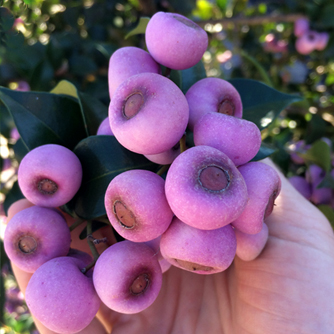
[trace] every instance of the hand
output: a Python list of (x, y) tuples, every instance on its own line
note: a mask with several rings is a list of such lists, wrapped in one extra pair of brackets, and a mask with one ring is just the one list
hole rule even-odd
[[(170, 334), (174, 333), (181, 334), (201, 333), (220, 334), (283, 334), (287, 333), (320, 334), (333, 333), (334, 323), (333, 317), (334, 311), (334, 234), (329, 222), (318, 209), (300, 195), (280, 173), (282, 181), (282, 190), (272, 214), (266, 221), (269, 228), (269, 239), (263, 251), (258, 258), (250, 262), (245, 262), (236, 257), (231, 266), (224, 272), (212, 275), (198, 275), (173, 267), (164, 274), (161, 292), (152, 306), (139, 314), (127, 315), (116, 313), (103, 306), (90, 326), (80, 333), (106, 333), (121, 334), (125, 333)], [(23, 292), (31, 275), (24, 273), (13, 267), (20, 287)], [(52, 332), (44, 328), (37, 321), (37, 326), (42, 334)], [(270, 161), (266, 163), (273, 165)]]

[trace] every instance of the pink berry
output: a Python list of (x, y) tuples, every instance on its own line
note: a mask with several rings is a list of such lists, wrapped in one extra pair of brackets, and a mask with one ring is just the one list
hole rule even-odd
[(147, 26), (145, 36), (146, 44), (149, 52), (157, 62), (169, 68), (177, 70), (181, 70), (189, 68), (198, 63), (201, 59), (208, 46), (208, 37), (206, 32), (194, 22), (187, 18), (179, 14), (173, 13), (157, 12), (151, 18)]
[(136, 242), (142, 242), (154, 239), (161, 235), (168, 227), (173, 217), (173, 213), (169, 206), (166, 198), (164, 189), (165, 181), (158, 175), (150, 171), (144, 170), (130, 170), (117, 175), (110, 183), (105, 194), (105, 208), (110, 222), (117, 232), (126, 239)]
[(96, 135), (109, 135), (113, 136), (113, 134), (110, 127), (109, 118), (107, 117), (101, 122), (98, 128)]
[(232, 222), (232, 225), (242, 232), (250, 234), (255, 234), (260, 232), (263, 226), (264, 219), (265, 219), (272, 213), (274, 206), (274, 202), (280, 192), (281, 186), (281, 181), (279, 176), (275, 169), (261, 162), (250, 162), (242, 166), (238, 167), (238, 169), (243, 177), (247, 186), (248, 198), (247, 204), (241, 215)]
[(221, 272), (227, 269), (231, 264), (235, 256), (236, 250), (236, 239), (234, 231), (230, 224), (218, 229), (210, 230), (203, 230), (192, 227), (184, 223), (175, 217), (167, 231), (162, 235), (160, 245), (162, 256), (173, 265), (182, 269), (199, 274), (211, 274)]
[(57, 333), (69, 334), (78, 332), (88, 326), (95, 316), (100, 306), (100, 300), (96, 293), (91, 276), (83, 274), (81, 270), (85, 267), (85, 263), (73, 257), (68, 256), (55, 258), (45, 263), (40, 267), (36, 271), (31, 278), (26, 289), (26, 302), (32, 314), (45, 326), (49, 329)]
[(300, 37), (306, 33), (309, 29), (309, 20), (305, 18), (301, 18), (297, 20), (296, 19), (294, 26), (294, 33), (296, 37)]
[(20, 164), (18, 171), (18, 183), (23, 194), (28, 200), (36, 205), (48, 207), (57, 207), (65, 204), (72, 199), (80, 187), (82, 178), (82, 168), (79, 158), (71, 151), (63, 146), (52, 144), (47, 144), (34, 149), (25, 155)]
[(24, 271), (29, 272), (34, 272), (44, 263), (55, 257), (66, 256), (69, 251), (71, 240), (70, 231), (64, 218), (59, 212), (53, 209), (40, 207), (36, 206), (32, 206), (16, 213), (9, 222), (5, 230), (4, 243), (5, 250), (8, 256), (14, 264)]
[(198, 81), (190, 87), (186, 94), (186, 96), (189, 106), (189, 122), (188, 126), (190, 130), (193, 130), (196, 122), (205, 114), (209, 112), (216, 112), (241, 118), (243, 110), (241, 98), (238, 92), (234, 87), (234, 86), (227, 81), (219, 78), (205, 78)]
[(200, 118), (200, 119), (195, 125), (193, 133), (194, 137), (194, 142), (196, 146), (201, 145), (206, 145), (218, 149), (227, 155), (233, 162), (237, 166), (248, 162), (255, 157), (261, 146), (261, 132), (255, 123), (239, 118), (233, 117), (215, 112), (208, 112)]
[(111, 129), (118, 141), (129, 150), (141, 154), (149, 155), (161, 153), (170, 149), (178, 142), (183, 135), (186, 129), (189, 117), (189, 109), (187, 101), (181, 90), (169, 79), (158, 74), (152, 73), (143, 73), (131, 77), (122, 83), (115, 92), (110, 104), (109, 111), (109, 116)]
[(197, 228), (209, 230), (220, 228), (234, 221), (241, 213), (245, 207), (248, 198), (246, 185), (242, 176), (231, 160), (222, 152), (212, 147), (202, 145), (190, 148), (182, 153), (174, 160), (169, 169), (167, 174), (165, 188), (166, 196), (169, 204), (173, 212), (180, 220), (189, 225)]
[(127, 79), (132, 76), (141, 73), (150, 72), (160, 74), (161, 72), (160, 66), (156, 62), (149, 53), (139, 48), (130, 46), (128, 47), (123, 47), (115, 51), (112, 55), (109, 61), (108, 79), (110, 99), (112, 97), (115, 91), (120, 84)]
[(122, 313), (128, 314), (137, 313), (147, 308), (154, 302), (158, 295), (161, 288), (162, 280), (162, 272), (157, 257), (152, 249), (148, 246), (142, 243), (136, 243), (126, 240), (117, 243), (111, 246), (102, 253), (95, 264), (93, 275), (94, 286), (103, 303), (112, 310)]
[(258, 257), (265, 245), (268, 239), (268, 233), (269, 235), (267, 224), (263, 223), (261, 231), (255, 234), (247, 234), (242, 232), (235, 228), (235, 234), (237, 243), (236, 252), (237, 256), (244, 261), (251, 261)]
[(289, 178), (290, 183), (294, 186), (295, 189), (299, 191), (307, 200), (310, 200), (311, 196), (311, 185), (307, 182), (305, 178), (301, 176), (293, 176)]

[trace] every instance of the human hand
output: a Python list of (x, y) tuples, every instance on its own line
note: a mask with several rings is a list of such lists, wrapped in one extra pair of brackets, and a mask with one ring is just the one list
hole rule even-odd
[[(137, 314), (126, 315), (115, 312), (102, 305), (96, 319), (81, 333), (137, 333), (186, 334), (190, 333), (265, 334), (298, 333), (321, 334), (332, 333), (334, 326), (332, 315), (334, 311), (334, 285), (331, 280), (334, 273), (334, 236), (332, 228), (327, 220), (318, 209), (300, 195), (281, 173), (282, 190), (275, 202), (276, 206), (271, 216), (266, 219), (269, 230), (269, 239), (260, 256), (253, 261), (245, 262), (236, 257), (231, 266), (224, 272), (211, 275), (198, 275), (173, 267), (164, 274), (163, 283), (159, 296), (149, 308)], [(20, 287), (24, 291), (31, 275), (18, 270), (14, 265), (13, 269)], [(53, 333), (36, 322), (41, 333)], [(266, 163), (273, 165), (270, 161)]]

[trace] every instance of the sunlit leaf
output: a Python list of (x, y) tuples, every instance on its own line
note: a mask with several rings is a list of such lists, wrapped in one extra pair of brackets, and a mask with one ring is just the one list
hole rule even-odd
[(117, 175), (127, 170), (134, 169), (145, 169), (155, 171), (158, 166), (148, 160), (142, 155), (129, 151), (119, 144), (114, 136), (91, 136), (81, 141), (76, 147), (74, 151), (79, 158), (83, 168), (83, 176), (82, 185), (74, 199), (68, 205), (67, 211), (72, 209), (76, 215), (84, 219), (93, 219), (105, 215), (104, 198), (105, 192), (111, 180)]
[(329, 172), (331, 168), (331, 155), (330, 148), (327, 143), (322, 140), (317, 140), (317, 141), (313, 143), (311, 147), (305, 152), (307, 153), (303, 153), (297, 154), (301, 157), (308, 163), (312, 163), (315, 164), (319, 166), (327, 172)]
[(149, 17), (141, 17), (137, 26), (126, 35), (125, 38), (126, 39), (134, 35), (143, 34), (145, 34), (146, 28), (148, 23), (150, 19)]
[(86, 136), (79, 105), (76, 101), (69, 97), (43, 92), (28, 92), (14, 91), (0, 86), (0, 99), (12, 115), (15, 124), (25, 146), (30, 150), (38, 146), (52, 143), (57, 144), (73, 149), (78, 142)]
[(265, 84), (255, 80), (247, 79), (233, 79), (229, 81), (238, 91), (241, 97), (243, 106), (243, 118), (253, 122), (259, 127), (260, 131), (270, 125), (277, 117), (281, 112), (284, 109), (290, 104), (302, 100), (299, 96), (282, 93), (277, 90), (270, 87)]

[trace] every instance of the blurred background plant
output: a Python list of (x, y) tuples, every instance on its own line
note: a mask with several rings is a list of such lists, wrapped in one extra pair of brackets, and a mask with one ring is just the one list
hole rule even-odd
[[(214, 0), (47, 0), (0, 0), (0, 86), (19, 91), (51, 91), (62, 79), (73, 83), (78, 91), (89, 94), (107, 106), (109, 102), (107, 73), (109, 58), (116, 49), (128, 45), (146, 48), (143, 34), (128, 35), (138, 24), (141, 17), (149, 17), (158, 11), (177, 12), (194, 20), (206, 30), (209, 36), (209, 47), (202, 59), (207, 76), (218, 77), (228, 80), (241, 77), (261, 81), (281, 92), (298, 95), (303, 99), (289, 106), (273, 122), (268, 109), (268, 117), (261, 121), (271, 123), (262, 133), (263, 141), (276, 149), (272, 157), (299, 191), (326, 214), (334, 225), (334, 174), (333, 170), (334, 160), (333, 152), (334, 124), (334, 0)], [(1, 290), (0, 333), (34, 333), (34, 327), (20, 292), (17, 287), (1, 244)], [(3, 235), (5, 216), (3, 203), (16, 179), (16, 171), (20, 158), (19, 135), (11, 117), (0, 102), (1, 187), (0, 198), (1, 234)]]

